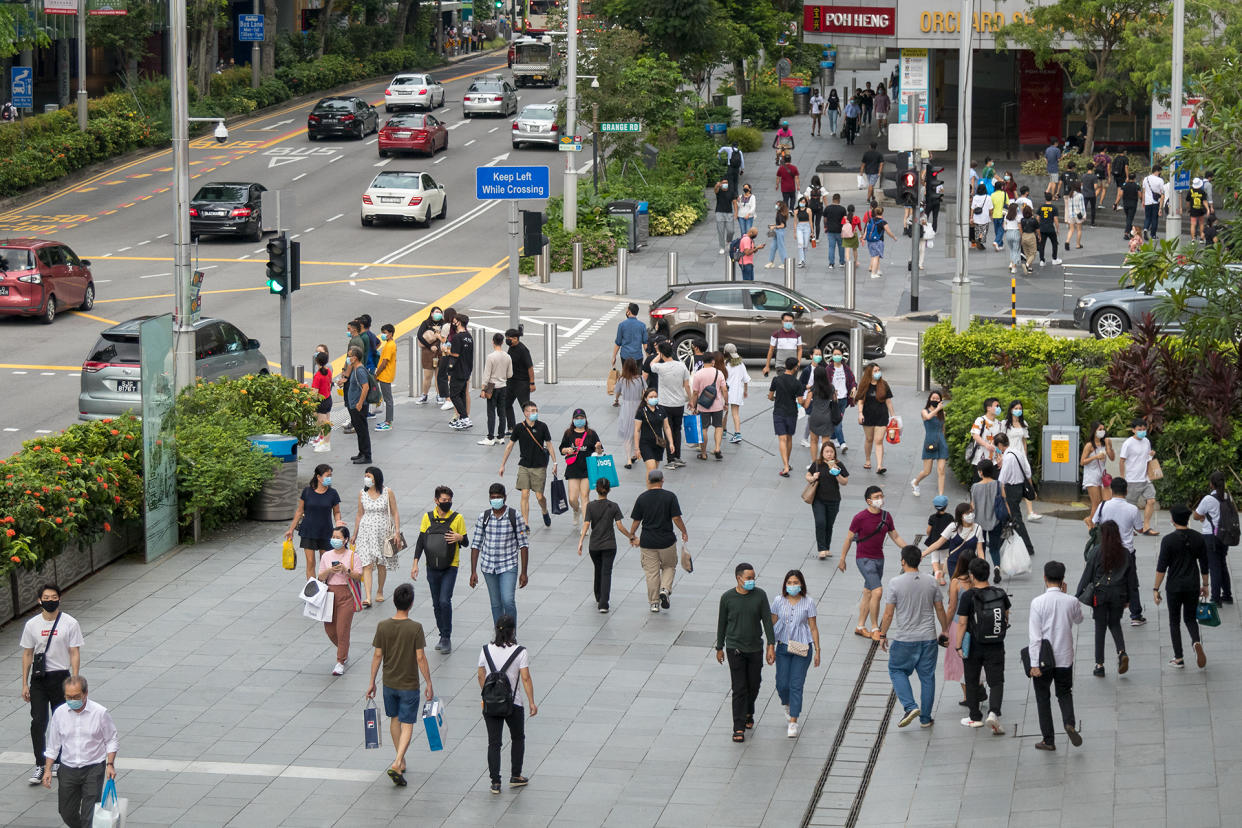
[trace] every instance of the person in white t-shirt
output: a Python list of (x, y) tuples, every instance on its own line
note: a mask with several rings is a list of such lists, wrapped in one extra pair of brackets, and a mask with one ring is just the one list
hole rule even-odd
[(673, 438), (673, 444), (669, 446), (668, 461), (665, 468), (676, 469), (686, 465), (681, 458), (681, 451), (683, 435), (682, 426), (683, 417), (690, 395), (690, 371), (681, 359), (676, 358), (671, 342), (660, 342), (657, 347), (660, 358), (651, 364), (651, 371), (658, 376), (659, 403), (668, 415), (668, 422)]
[(482, 648), (478, 664), (478, 682), (482, 690), (489, 673), (494, 670), (505, 674), (513, 693), (512, 709), (507, 717), (484, 715), (488, 736), (488, 761), (492, 795), (501, 792), (500, 769), (500, 754), (503, 728), (507, 725), (511, 740), (511, 773), (510, 788), (523, 787), (529, 780), (521, 774), (524, 757), (525, 739), (524, 709), (520, 700), (519, 691), (524, 692), (532, 717), (537, 716), (538, 708), (533, 698), (533, 685), (529, 669), (529, 657), (525, 648), (517, 644), (514, 618), (506, 613), (496, 621), (494, 641)]
[(1144, 207), (1143, 239), (1156, 239), (1161, 211), (1165, 200), (1165, 183), (1161, 175), (1162, 171), (1161, 165), (1155, 164), (1149, 175), (1143, 179), (1141, 187)]
[(1225, 488), (1225, 473), (1217, 469), (1209, 476), (1211, 491), (1200, 500), (1193, 513), (1194, 519), (1205, 523), (1203, 532), (1211, 580), (1211, 600), (1219, 606), (1233, 603), (1231, 577), (1227, 561), (1228, 548), (1219, 536), (1221, 531), (1221, 503), (1232, 503), (1232, 499)]
[[(31, 705), (31, 738), (35, 761), (28, 781), (32, 786), (43, 782), (47, 725), (52, 714), (65, 700), (63, 683), (66, 679), (79, 674), (80, 654), (83, 638), (79, 624), (76, 619), (60, 610), (60, 589), (55, 583), (48, 583), (43, 586), (40, 596), (41, 613), (28, 620), (23, 629), (20, 641), (22, 652), (21, 697)], [(43, 662), (37, 676), (31, 670), (39, 656)]]
[(1121, 474), (1128, 484), (1126, 500), (1137, 507), (1143, 509), (1143, 527), (1140, 534), (1152, 536), (1157, 536), (1159, 532), (1151, 528), (1151, 520), (1155, 510), (1156, 492), (1148, 474), (1149, 462), (1155, 458), (1155, 453), (1147, 436), (1148, 432), (1146, 421), (1137, 417), (1130, 425), (1134, 435), (1124, 441), (1119, 452)]
[[(1025, 419), (1023, 406), (1021, 400), (1013, 400), (1010, 405), (1003, 426), (1004, 431), (1010, 443), (1010, 449), (1024, 456), (1028, 455), (1027, 448), (1031, 436), (1029, 427)], [(1043, 516), (1035, 512), (1033, 500), (1025, 500), (1027, 515), (1026, 519), (1035, 522), (1041, 521)]]
[(999, 455), (993, 445), (993, 440), (1002, 430), (1000, 419), (1002, 409), (999, 398), (991, 397), (984, 401), (984, 413), (973, 422), (970, 434), (972, 442), (967, 457), (970, 462), (975, 468), (972, 482), (979, 482), (978, 466), (983, 460), (988, 459), (999, 465)]

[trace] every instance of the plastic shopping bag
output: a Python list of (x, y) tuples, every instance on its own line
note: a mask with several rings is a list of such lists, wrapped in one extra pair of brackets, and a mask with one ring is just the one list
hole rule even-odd
[(867, 178), (862, 174), (858, 174), (857, 179), (857, 189), (861, 190), (865, 190), (867, 187)]
[(381, 747), (382, 742), (378, 711), (374, 699), (368, 699), (364, 709), (364, 749), (375, 749)]
[(283, 542), (282, 551), (282, 565), (285, 570), (293, 570), (296, 565), (296, 558), (294, 546), (292, 541), (287, 540)]
[(91, 828), (123, 828), (126, 820), (128, 805), (128, 799), (118, 798), (115, 784), (115, 780), (109, 779), (105, 783), (101, 793), (101, 800), (94, 805)]
[(444, 717), (444, 704), (438, 697), (434, 697), (429, 701), (424, 702), (422, 709), (422, 719), (427, 737), (430, 750), (435, 751), (443, 750), (446, 736)]
[(605, 454), (601, 455), (591, 455), (586, 459), (587, 464), (589, 487), (594, 490), (597, 479), (603, 478), (608, 480), (612, 488), (617, 488), (620, 484), (614, 460), (612, 455)]
[(1003, 574), (1008, 577), (1029, 573), (1031, 569), (1031, 560), (1019, 536), (1014, 532), (1010, 532), (1001, 545), (1001, 552), (1000, 567)]

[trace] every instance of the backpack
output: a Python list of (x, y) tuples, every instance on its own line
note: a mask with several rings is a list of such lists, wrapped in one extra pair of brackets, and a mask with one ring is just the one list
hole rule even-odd
[(1006, 591), (991, 586), (974, 590), (971, 638), (973, 643), (1000, 643), (1004, 641), (1007, 624), (1005, 617), (1005, 601), (1007, 596)]
[(1225, 493), (1224, 496), (1217, 498), (1220, 505), (1220, 527), (1212, 526), (1218, 540), (1224, 547), (1231, 547), (1238, 546), (1242, 536), (1242, 528), (1240, 528), (1239, 513), (1232, 499)]
[(877, 219), (873, 218), (868, 221), (865, 233), (865, 238), (867, 242), (883, 241), (883, 231), (879, 224)]
[[(1127, 577), (1129, 565), (1129, 555), (1123, 555), (1123, 564), (1119, 569), (1112, 572), (1104, 572), (1097, 569), (1093, 585), (1096, 606), (1107, 604), (1116, 604), (1121, 603), (1121, 597), (1127, 587)], [(1097, 560), (1102, 553), (1098, 551), (1095, 554)]]
[(734, 149), (730, 154), (728, 164), (729, 168), (736, 170), (740, 170), (742, 162), (742, 156), (739, 150)]
[(841, 231), (841, 235), (843, 239), (855, 238), (854, 224), (850, 217), (847, 216), (843, 221)]
[(446, 519), (440, 520), (433, 511), (428, 511), (427, 515), (429, 522), (428, 528), (423, 534), (423, 547), (427, 555), (428, 565), (431, 569), (440, 570), (448, 569), (451, 565), (457, 549), (457, 545), (448, 543), (445, 537), (446, 533), (451, 531), (451, 524), (457, 516), (457, 512), (451, 512)]
[(822, 209), (822, 188), (819, 186), (813, 186), (810, 191), (811, 206), (819, 205)]
[(514, 651), (499, 670), (495, 666), (488, 648), (485, 644), (483, 650), (489, 671), (484, 680), (481, 691), (482, 711), (485, 717), (507, 718), (513, 712), (515, 691), (506, 672), (525, 647), (519, 646), (515, 647)]
[(364, 381), (368, 383), (368, 391), (366, 397), (366, 403), (370, 405), (379, 405), (382, 401), (382, 394), (378, 382), (370, 369), (364, 369), (366, 376)]
[(732, 240), (729, 244), (728, 252), (730, 260), (735, 263), (740, 263), (744, 254), (741, 248), (741, 236)]
[[(507, 516), (515, 537), (517, 537), (518, 533), (516, 521), (516, 515), (515, 511), (511, 506), (507, 510)], [(492, 516), (492, 512), (490, 509), (484, 514), (483, 525), (484, 532)]]

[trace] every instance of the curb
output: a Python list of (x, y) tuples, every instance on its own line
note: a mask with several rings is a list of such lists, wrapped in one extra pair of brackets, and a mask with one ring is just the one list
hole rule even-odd
[[(1072, 319), (1054, 316), (1039, 316), (1018, 314), (1017, 325), (1035, 324), (1037, 327), (1067, 330), (1078, 330)], [(1000, 314), (976, 314), (973, 318), (983, 321), (1004, 324), (1009, 324), (1012, 320), (1011, 316)], [(946, 314), (939, 317), (941, 319), (951, 318)]]

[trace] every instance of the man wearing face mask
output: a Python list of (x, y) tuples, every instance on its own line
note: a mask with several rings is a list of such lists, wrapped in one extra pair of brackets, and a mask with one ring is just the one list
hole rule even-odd
[(771, 604), (763, 590), (756, 587), (756, 572), (750, 563), (739, 563), (735, 569), (736, 586), (720, 596), (716, 641), (716, 659), (721, 664), (728, 658), (732, 689), (733, 742), (744, 742), (746, 730), (754, 728), (754, 707), (759, 691), (766, 636), (766, 662), (773, 666), (776, 657), (775, 636), (770, 608)]
[(1155, 510), (1155, 489), (1149, 474), (1150, 463), (1155, 459), (1155, 453), (1148, 438), (1147, 423), (1141, 418), (1136, 418), (1131, 425), (1133, 435), (1124, 441), (1119, 452), (1121, 476), (1126, 480), (1128, 488), (1125, 499), (1143, 512), (1143, 527), (1139, 534), (1156, 536), (1160, 533), (1151, 528), (1151, 523)]
[(381, 326), (379, 359), (375, 372), (375, 377), (380, 387), (381, 393), (385, 406), (385, 421), (376, 426), (376, 431), (383, 431), (390, 430), (394, 414), (394, 401), (392, 391), (392, 384), (395, 378), (396, 370), (396, 356), (395, 329), (393, 325), (387, 323)]
[(463, 517), (453, 510), (453, 491), (449, 486), (439, 485), (434, 491), (435, 509), (424, 514), (415, 548), (410, 578), (417, 581), (419, 570), (419, 561), (423, 553), (427, 553), (427, 577), (434, 615), (440, 637), (434, 649), (447, 655), (451, 652), (452, 614), (452, 598), (460, 561), (460, 546), (469, 542)]
[[(439, 332), (443, 317), (440, 307), (432, 307), (430, 315), (421, 322), (416, 332), (416, 339), (419, 349), (424, 393), (415, 400), (415, 404), (426, 404), (436, 376), (440, 357), (440, 341)], [(435, 399), (438, 404), (444, 402), (438, 392)]]
[[(921, 727), (929, 727), (934, 723), (931, 715), (935, 696), (935, 674), (939, 642), (947, 643), (948, 622), (936, 579), (918, 572), (923, 552), (916, 546), (905, 546), (901, 552), (902, 574), (891, 580), (886, 598), (886, 609), (879, 629), (883, 648), (889, 652), (889, 672), (891, 683), (904, 712), (897, 727), (905, 727), (919, 717)], [(916, 705), (909, 676), (917, 670), (919, 676), (921, 695), (920, 703)], [(937, 636), (936, 620), (941, 633)]]
[(783, 366), (788, 357), (795, 357), (798, 363), (802, 361), (803, 341), (800, 334), (795, 327), (793, 313), (786, 311), (781, 314), (781, 326), (771, 335), (768, 352), (763, 370), (763, 375), (768, 376), (774, 358), (778, 367)]
[(345, 391), (345, 400), (352, 427), (357, 439), (359, 453), (350, 458), (354, 464), (368, 465), (372, 463), (371, 452), (371, 440), (366, 421), (367, 417), (367, 399), (371, 380), (363, 362), (364, 358), (363, 352), (355, 347), (351, 347), (348, 353), (349, 373)]
[[(551, 526), (551, 520), (546, 499), (543, 492), (546, 484), (549, 459), (558, 456), (552, 447), (550, 431), (545, 423), (539, 421), (538, 407), (532, 402), (528, 402), (524, 408), (525, 419), (515, 426), (506, 445), (498, 475), (503, 478), (505, 466), (515, 443), (520, 447), (516, 485), (521, 495), (520, 504), (523, 521), (528, 521), (529, 497), (532, 490), (541, 509), (545, 526)], [(553, 476), (557, 473), (558, 465), (554, 459), (552, 465)]]
[(504, 615), (517, 619), (515, 588), (526, 586), (529, 549), (529, 529), (524, 517), (506, 504), (506, 490), (502, 483), (493, 483), (489, 488), (489, 509), (482, 513), (474, 525), (469, 585), (473, 590), (478, 584), (478, 571), (482, 572), (488, 590), (494, 624)]
[(472, 427), (472, 423), (468, 415), (467, 390), (473, 367), (474, 353), (474, 340), (468, 329), (469, 319), (466, 314), (458, 313), (453, 320), (452, 327), (453, 333), (449, 340), (448, 350), (450, 386), (450, 398), (457, 415), (449, 424), (453, 429), (462, 430)]
[(728, 178), (721, 178), (714, 187), (715, 199), (715, 209), (714, 214), (719, 246), (719, 254), (724, 255), (734, 235), (734, 229), (733, 206), (735, 198), (735, 192)]
[(29, 780), (30, 785), (41, 784), (45, 770), (44, 765), (45, 734), (50, 716), (65, 700), (63, 685), (65, 680), (78, 674), (83, 637), (77, 620), (60, 610), (60, 589), (55, 583), (47, 583), (42, 588), (40, 598), (41, 613), (28, 620), (23, 629), (20, 644), (22, 651), (21, 694), (23, 700), (30, 703), (31, 725), (30, 731), (35, 761)]
[(116, 726), (106, 708), (87, 698), (88, 684), (84, 676), (78, 674), (64, 680), (62, 692), (66, 702), (52, 714), (44, 758), (42, 785), (51, 790), (55, 759), (60, 756), (58, 807), (61, 818), (69, 828), (88, 828), (93, 822), (95, 805), (99, 800), (105, 778), (111, 780), (116, 778), (115, 760), (119, 745)]
[(984, 414), (975, 419), (970, 432), (971, 442), (966, 454), (967, 461), (975, 467), (973, 482), (978, 482), (980, 478), (978, 467), (985, 459), (998, 463), (1000, 458), (993, 444), (994, 439), (1002, 430), (1003, 426), (999, 419), (1001, 415), (1001, 405), (998, 398), (992, 397), (984, 401)]
[[(841, 551), (838, 569), (843, 572), (846, 568), (847, 555), (852, 545), (857, 541), (856, 565), (865, 580), (859, 605), (859, 619), (854, 634), (880, 641), (880, 604), (882, 596), (882, 582), (884, 563), (883, 546), (886, 535), (902, 548), (908, 545), (896, 531), (893, 516), (883, 509), (885, 501), (882, 489), (877, 486), (869, 486), (863, 494), (868, 508), (854, 515)], [(865, 625), (869, 617), (871, 621), (870, 633)]]

